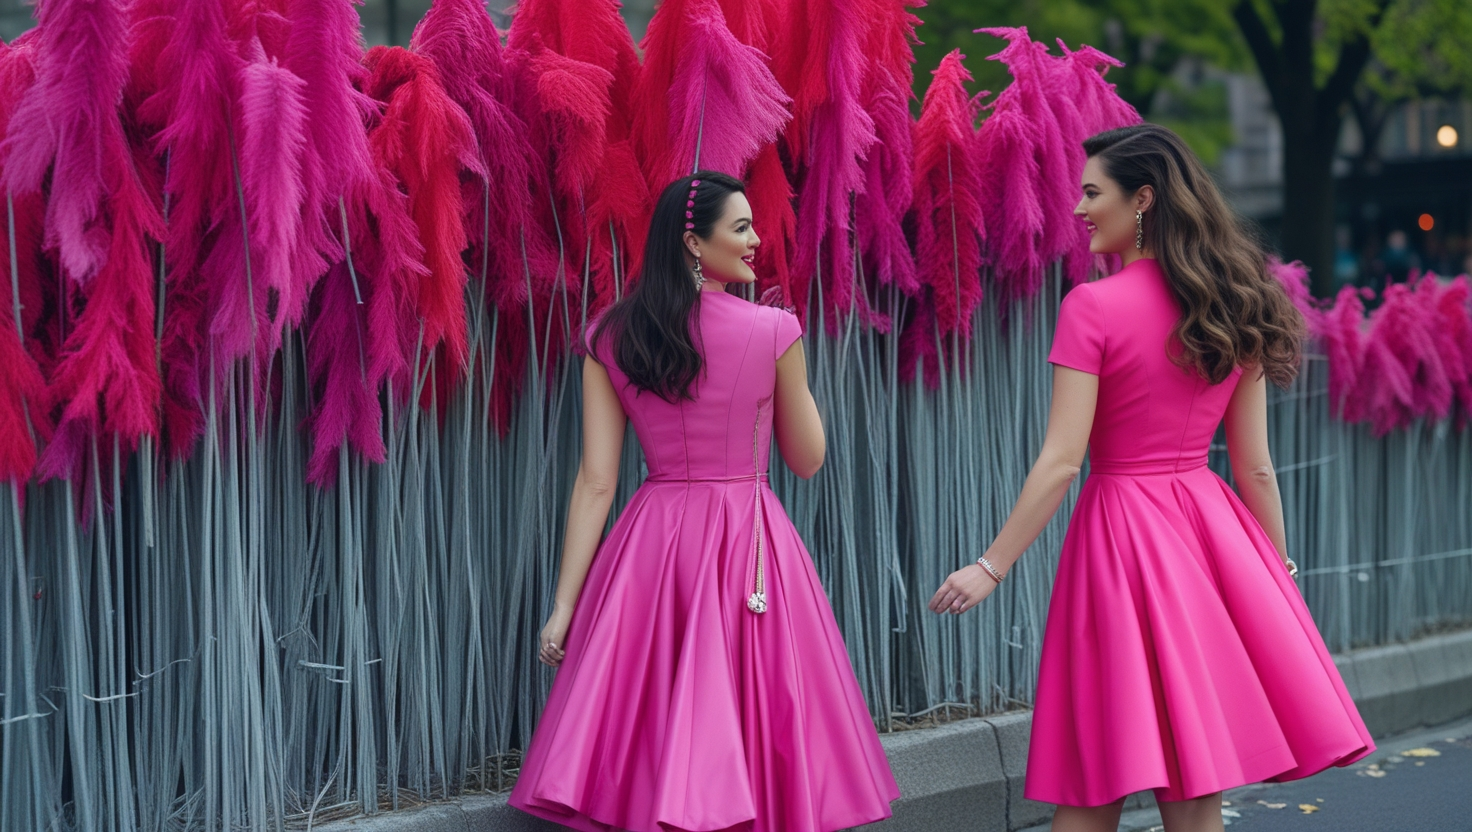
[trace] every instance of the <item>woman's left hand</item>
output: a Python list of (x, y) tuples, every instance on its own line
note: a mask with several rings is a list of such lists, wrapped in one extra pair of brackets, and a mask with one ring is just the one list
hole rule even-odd
[(929, 602), (928, 607), (933, 612), (958, 614), (973, 608), (992, 593), (999, 585), (979, 564), (971, 564), (950, 574)]

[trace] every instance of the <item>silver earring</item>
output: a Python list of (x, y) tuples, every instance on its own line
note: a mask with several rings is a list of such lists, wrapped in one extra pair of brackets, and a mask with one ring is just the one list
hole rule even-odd
[(692, 270), (695, 279), (697, 290), (701, 289), (706, 280), (703, 274), (701, 262), (697, 255)]
[(1143, 250), (1143, 213), (1137, 210), (1136, 214), (1137, 224), (1137, 229), (1135, 243), (1136, 250)]

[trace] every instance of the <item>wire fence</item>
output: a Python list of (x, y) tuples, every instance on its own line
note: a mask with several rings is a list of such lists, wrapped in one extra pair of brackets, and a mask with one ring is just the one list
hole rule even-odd
[[(342, 452), (336, 488), (322, 492), (304, 481), (308, 451), (299, 425), (312, 406), (299, 339), (275, 369), (282, 399), (257, 425), (246, 371), (215, 387), (225, 396), (196, 455), (172, 464), (146, 446), (105, 487), (82, 493), (64, 481), (30, 485), (0, 506), (0, 710), (0, 825), (6, 830), (281, 829), (509, 785), (553, 677), (535, 658), (536, 635), (550, 606), (564, 517), (579, 452), (579, 370), (565, 355), (535, 354), (508, 435), (499, 436), (486, 419), (501, 324), (494, 310), (471, 313), (472, 382), (444, 406), (385, 410), (386, 464), (374, 466)], [(813, 385), (829, 436), (828, 462), (820, 476), (801, 482), (774, 461), (773, 483), (814, 555), (876, 722), (886, 731), (944, 716), (995, 712), (1031, 702), (1052, 576), (1075, 491), (1006, 584), (979, 610), (961, 617), (930, 615), (923, 604), (946, 574), (977, 556), (1003, 522), (1042, 440), (1052, 379), (1046, 360), (1063, 281), (1057, 275), (1038, 296), (1003, 310), (991, 299), (975, 314), (973, 339), (934, 389), (900, 380), (898, 339), (848, 318), (831, 338), (815, 319), (806, 340)], [(1300, 581), (1326, 640), (1337, 651), (1472, 623), (1472, 435), (1446, 424), (1421, 424), (1382, 439), (1329, 418), (1324, 357), (1310, 354), (1299, 383), (1270, 399), (1272, 439)], [(641, 479), (637, 443), (626, 439), (619, 505)], [(581, 318), (564, 300), (532, 314)], [(117, 449), (93, 446), (94, 468)]]

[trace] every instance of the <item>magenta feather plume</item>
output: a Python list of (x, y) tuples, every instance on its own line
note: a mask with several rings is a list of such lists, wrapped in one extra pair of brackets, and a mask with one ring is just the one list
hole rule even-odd
[(1413, 374), (1421, 356), (1417, 354), (1402, 356), (1396, 350), (1404, 345), (1396, 328), (1417, 323), (1409, 319), (1407, 301), (1411, 300), (1405, 285), (1393, 285), (1386, 290), (1383, 305), (1370, 317), (1370, 326), (1365, 341), (1364, 363), (1358, 381), (1356, 393), (1363, 399), (1364, 412), (1377, 436), (1382, 436), (1394, 429), (1406, 426), (1415, 415), (1417, 399), (1416, 384)]
[[(1031, 41), (1025, 27), (976, 30), (1008, 40), (1008, 45), (990, 59), (1004, 62), (1015, 80), (996, 98), (992, 116), (983, 123), (978, 139), (988, 193), (982, 202), (992, 245), (990, 259), (1007, 300), (1031, 296), (1040, 288), (1045, 268), (1069, 252), (1078, 228), (1070, 219), (1081, 169), (1081, 154), (1072, 161), (1058, 119), (1050, 105), (1048, 91), (1053, 78), (1045, 46)], [(1069, 170), (1078, 161), (1079, 171)]]
[(1311, 294), (1308, 271), (1301, 261), (1285, 263), (1276, 256), (1270, 255), (1267, 261), (1267, 271), (1282, 287), (1292, 303), (1304, 317), (1310, 334), (1317, 335), (1324, 327), (1324, 313), (1318, 308)]
[(311, 416), (313, 440), (308, 466), (308, 480), (323, 488), (333, 487), (339, 470), (338, 455), (346, 442), (368, 461), (381, 462), (386, 458), (381, 432), (381, 412), (377, 388), (368, 377), (363, 326), (346, 260), (336, 263), (314, 289), (307, 346), (308, 369), (316, 406)]
[(718, 4), (711, 2), (689, 8), (690, 13), (680, 45), (681, 53), (669, 92), (674, 173), (680, 176), (698, 168), (718, 171), (740, 177), (762, 147), (776, 140), (788, 120), (788, 98), (767, 67), (766, 58), (754, 48), (740, 43), (727, 28)]
[(1070, 97), (1079, 115), (1086, 137), (1108, 130), (1141, 123), (1142, 119), (1134, 107), (1123, 100), (1118, 94), (1115, 85), (1106, 81), (1105, 76), (1109, 68), (1125, 66), (1123, 62), (1088, 45), (1082, 45), (1077, 51), (1070, 51), (1060, 38), (1058, 43), (1073, 81)]
[(1387, 288), (1382, 307), (1375, 313), (1383, 319), (1383, 325), (1375, 328), (1401, 362), (1410, 381), (1410, 399), (1396, 421), (1398, 425), (1408, 424), (1414, 418), (1444, 419), (1449, 415), (1453, 397), (1453, 389), (1442, 360), (1437, 338), (1438, 320), (1435, 299), (1440, 284), (1434, 277), (1418, 279), (1414, 285), (1397, 284)]
[(1323, 338), (1328, 358), (1329, 379), (1328, 384), (1331, 412), (1348, 422), (1361, 421), (1364, 417), (1363, 403), (1355, 394), (1364, 361), (1364, 305), (1359, 293), (1352, 287), (1344, 287), (1339, 293), (1334, 304), (1322, 317), (1319, 335)]
[(979, 104), (966, 92), (965, 83), (971, 79), (958, 49), (944, 56), (923, 101), (921, 116), (915, 128), (915, 206), (919, 279), (929, 289), (939, 334), (943, 337), (958, 332), (965, 338), (970, 337), (972, 313), (983, 297), (979, 273), (982, 263), (981, 243), (985, 233), (978, 195), (980, 191), (979, 167), (969, 151)]
[(297, 245), (304, 196), (300, 161), (307, 143), (303, 81), (260, 50), (249, 62), (242, 63), (239, 70), (240, 155), (239, 164), (246, 204), (253, 272), (258, 291), (275, 293), (277, 313), (263, 332), (263, 360), (279, 348), (286, 317), (280, 311), (297, 307), (301, 303), (294, 295), (297, 285), (293, 278), (291, 254)]
[(466, 268), (461, 254), (467, 245), (459, 180), (462, 170), (484, 180), (487, 174), (474, 143), (473, 131), (467, 116), (444, 91), (432, 60), (398, 47), (375, 47), (366, 58), (371, 73), (367, 88), (372, 96), (386, 105), (383, 118), (370, 134), (370, 145), (377, 165), (394, 173), (407, 192), (410, 209), (422, 243), (428, 275), (419, 282), (416, 311), (423, 323), (425, 354), (444, 346), (448, 364), (446, 378), (455, 380), (468, 363), (468, 339), (465, 304)]
[[(15, 231), (17, 271), (0, 282), (0, 381), (0, 479), (20, 485), (29, 479), (36, 463), (38, 441), (49, 437), (49, 405), (45, 377), (28, 348), (29, 333), (42, 307), (40, 299), (43, 201), (38, 193), (10, 200), (10, 213)], [(35, 79), (30, 48), (15, 49), (0, 42), (0, 135), (4, 135), (14, 108)], [(10, 234), (0, 235), (0, 263), (11, 263)], [(24, 310), (19, 320), (8, 311), (17, 308)], [(13, 290), (18, 288), (20, 297), (16, 298)]]
[(364, 120), (377, 106), (357, 88), (366, 75), (361, 63), (364, 50), (356, 8), (362, 0), (291, 0), (289, 8), (290, 33), (283, 65), (302, 80), (306, 113), (306, 146), (301, 158), (304, 219), (293, 260), (296, 306), (283, 310), (288, 326), (300, 324), (311, 289), (329, 265), (343, 257), (339, 203), (349, 191), (372, 180), (373, 165), (368, 148)]
[(37, 7), (36, 79), (16, 107), (0, 156), (4, 156), (4, 188), (16, 194), (40, 191), (49, 174), (45, 241), (55, 252), (68, 277), (83, 284), (91, 279), (109, 256), (111, 225), (104, 211), (108, 196), (108, 173), (103, 164), (124, 158), (125, 140), (118, 112), (127, 75), (127, 30), (122, 0), (51, 0)]
[(1040, 171), (1034, 145), (1034, 127), (1014, 97), (996, 101), (989, 116), (983, 121), (974, 139), (974, 157), (979, 165), (982, 188), (979, 201), (985, 227), (988, 233), (987, 258), (991, 262), (995, 283), (1007, 299), (1023, 298), (1040, 286), (1047, 263), (1040, 250), (1040, 240), (1047, 218), (1040, 193)]
[(62, 405), (56, 440), (45, 449), (37, 469), (47, 478), (74, 476), (81, 470), (86, 437), (116, 440), (125, 453), (134, 450), (142, 437), (157, 435), (160, 383), (155, 357), (155, 319), (154, 282), (149, 255), (149, 238), (162, 236), (162, 222), (140, 188), (125, 148), (112, 148), (125, 153), (105, 158), (106, 215), (111, 225), (108, 250), (100, 268), (87, 287), (84, 306), (66, 340), (63, 353), (52, 377), (49, 396)]
[(882, 284), (895, 284), (908, 295), (918, 291), (915, 259), (903, 229), (903, 220), (912, 205), (914, 161), (913, 128), (909, 105), (912, 99), (915, 28), (919, 21), (908, 9), (919, 5), (919, 0), (879, 0), (866, 51), (871, 60), (861, 93), (864, 106), (875, 126), (876, 141), (864, 163), (865, 185), (855, 204), (855, 230), (866, 274)]
[(1464, 429), (1472, 420), (1472, 280), (1465, 274), (1450, 281), (1442, 290), (1436, 300), (1436, 310), (1439, 321), (1437, 336), (1443, 364), (1453, 388), (1458, 408), (1458, 427)]

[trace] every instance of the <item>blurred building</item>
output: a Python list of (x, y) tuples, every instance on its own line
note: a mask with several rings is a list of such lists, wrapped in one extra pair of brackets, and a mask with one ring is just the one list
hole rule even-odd
[[(1336, 184), (1337, 266), (1341, 281), (1378, 286), (1387, 273), (1399, 278), (1411, 268), (1433, 270), (1445, 275), (1472, 271), (1472, 101), (1423, 100), (1396, 104), (1383, 116), (1378, 135), (1368, 146), (1357, 118), (1346, 115), (1335, 163)], [(1239, 211), (1259, 222), (1270, 236), (1275, 234), (1282, 216), (1282, 133), (1266, 89), (1257, 75), (1227, 75), (1228, 105), (1236, 143), (1222, 152), (1215, 169), (1221, 184)]]

